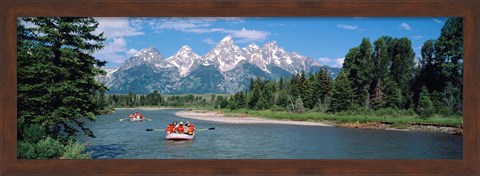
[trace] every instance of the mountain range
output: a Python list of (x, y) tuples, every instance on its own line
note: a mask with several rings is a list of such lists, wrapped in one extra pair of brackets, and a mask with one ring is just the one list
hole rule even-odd
[(281, 77), (288, 78), (293, 75), (305, 71), (306, 73), (315, 72), (322, 68), (326, 68), (334, 79), (341, 69), (322, 65), (313, 58), (307, 57), (294, 52), (287, 52), (274, 41), (268, 42), (262, 48), (253, 43), (243, 48), (236, 46), (231, 36), (226, 36), (211, 50), (203, 56), (196, 54), (189, 46), (185, 45), (180, 48), (177, 53), (170, 57), (166, 58), (155, 48), (146, 48), (141, 50), (136, 54), (128, 59), (118, 69), (106, 69), (108, 75), (96, 77), (98, 80), (106, 85), (109, 89), (108, 93), (150, 93), (156, 89), (165, 94), (181, 94), (192, 93), (196, 94), (215, 93), (233, 93), (247, 89), (251, 77), (258, 77), (269, 80), (278, 79)]

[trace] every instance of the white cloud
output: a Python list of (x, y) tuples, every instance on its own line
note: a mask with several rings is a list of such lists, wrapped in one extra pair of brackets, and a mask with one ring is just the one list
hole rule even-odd
[(437, 23), (443, 23), (443, 21), (439, 20), (434, 18), (433, 21)]
[(409, 31), (413, 29), (408, 25), (409, 24), (403, 23), (399, 25), (401, 26), (400, 27), (404, 29), (404, 30), (408, 30)]
[(343, 63), (345, 58), (338, 58), (334, 59), (326, 58), (320, 58), (317, 60), (321, 63), (320, 64), (326, 65), (331, 67), (335, 67), (339, 68), (342, 67)]
[(138, 53), (139, 51), (135, 49), (132, 48), (127, 51), (126, 52), (127, 56), (129, 57), (134, 55)]
[[(165, 18), (161, 19), (150, 19), (149, 26), (156, 32), (161, 32), (164, 30), (174, 30), (189, 33), (203, 34), (204, 33), (222, 33), (230, 35), (238, 40), (235, 42), (244, 43), (256, 41), (264, 41), (270, 34), (269, 32), (242, 28), (241, 30), (222, 28), (216, 28), (211, 26), (213, 26), (212, 22), (220, 20), (235, 22), (241, 22), (244, 20), (241, 18)], [(208, 40), (203, 40), (208, 44), (214, 41)]]
[(128, 18), (108, 17), (101, 17), (99, 18), (95, 18), (99, 23), (98, 27), (95, 31), (95, 33), (99, 33), (104, 32), (104, 36), (108, 38), (109, 39), (117, 37), (135, 36), (145, 34), (140, 30), (141, 28), (139, 24), (138, 26), (138, 19), (135, 19), (133, 25), (130, 24), (130, 20)]
[(240, 29), (242, 30), (225, 30), (221, 32), (225, 33), (230, 34), (232, 37), (240, 39), (236, 42), (242, 43), (246, 43), (256, 41), (264, 41), (270, 34), (269, 32), (253, 30), (248, 30), (244, 28)]
[(356, 25), (352, 26), (354, 25), (339, 24), (338, 23), (337, 27), (345, 29), (354, 30), (358, 28), (358, 26)]
[(211, 45), (215, 45), (216, 44), (212, 39), (208, 38), (203, 40), (201, 40), (205, 43)]
[(121, 37), (115, 37), (117, 38), (110, 39), (107, 41), (105, 47), (101, 50), (99, 51), (94, 54), (95, 57), (101, 60), (105, 60), (109, 63), (117, 64), (124, 63), (122, 62), (128, 58), (130, 56), (137, 53), (138, 51), (134, 49), (127, 49), (127, 43), (125, 39)]

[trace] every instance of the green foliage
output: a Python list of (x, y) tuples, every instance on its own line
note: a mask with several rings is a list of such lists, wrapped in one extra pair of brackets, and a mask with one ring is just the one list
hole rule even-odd
[(413, 74), (415, 64), (414, 59), (415, 54), (411, 45), (411, 41), (407, 38), (403, 38), (395, 39), (389, 47), (391, 47), (389, 54), (391, 55), (392, 62), (390, 71), (391, 73), (391, 77), (396, 84), (399, 90), (400, 90), (402, 103), (402, 108), (408, 108), (411, 102), (410, 95), (411, 82), (413, 81)]
[(427, 89), (424, 86), (420, 95), (420, 99), (417, 106), (417, 112), (420, 116), (422, 118), (427, 118), (432, 116), (435, 110), (433, 106), (433, 104), (430, 98), (430, 96)]
[(35, 143), (46, 137), (47, 134), (46, 133), (45, 127), (42, 126), (37, 124), (32, 124), (26, 127), (25, 127), (22, 133), (19, 134), (23, 135), (19, 137), (22, 139), (24, 139), (25, 142)]
[(250, 116), (255, 116), (267, 118), (278, 119), (292, 120), (315, 121), (322, 121), (326, 120), (339, 123), (345, 123), (349, 122), (353, 123), (358, 122), (380, 122), (389, 123), (393, 125), (399, 124), (406, 124), (425, 123), (442, 125), (449, 126), (458, 126), (462, 125), (462, 119), (457, 117), (450, 117), (446, 118), (440, 117), (433, 117), (425, 119), (417, 118), (414, 112), (410, 110), (395, 110), (393, 109), (384, 111), (390, 111), (394, 114), (376, 115), (381, 113), (380, 112), (374, 111), (366, 111), (367, 114), (358, 114), (358, 112), (352, 111), (346, 111), (339, 113), (332, 114), (330, 113), (322, 113), (314, 112), (296, 113), (284, 111), (254, 110), (239, 109), (234, 111), (224, 112), (228, 115), (237, 116), (240, 114), (247, 114)]
[(354, 105), (354, 94), (351, 83), (348, 77), (346, 72), (342, 72), (336, 79), (335, 81), (332, 98), (329, 109), (330, 112), (338, 112), (353, 109)]
[(432, 93), (432, 100), (437, 113), (447, 114), (463, 112), (463, 103), (462, 99), (463, 95), (463, 19), (460, 17), (454, 17), (447, 20), (441, 31), (440, 37), (436, 40), (429, 40), (425, 42), (422, 48), (422, 58), (420, 64), (421, 66), (417, 74), (414, 86), (418, 89), (413, 89), (415, 92), (414, 97), (417, 102), (419, 101), (421, 92), (420, 87), (427, 86), (428, 91)]
[(61, 158), (66, 159), (91, 159), (91, 153), (85, 153), (85, 145), (80, 144), (72, 140), (67, 140), (65, 143), (51, 137), (47, 137), (44, 139), (42, 139), (37, 142), (25, 141), (19, 141), (17, 144), (17, 151), (19, 159), (57, 159)]
[(391, 78), (387, 78), (385, 84), (385, 105), (384, 107), (397, 109), (402, 108), (401, 103), (402, 105), (402, 96), (400, 90), (397, 86), (397, 85)]
[[(19, 158), (31, 158), (42, 159), (59, 158), (66, 149), (65, 145), (69, 143), (64, 139), (75, 135), (77, 131), (72, 125), (76, 125), (86, 134), (93, 137), (93, 132), (84, 126), (82, 120), (95, 121), (94, 115), (104, 111), (107, 107), (107, 103), (104, 94), (106, 87), (95, 80), (95, 76), (106, 73), (100, 69), (106, 62), (93, 58), (92, 53), (101, 49), (105, 40), (102, 34), (93, 34), (99, 23), (92, 18), (62, 17), (35, 17), (31, 18), (18, 18), (17, 23), (17, 101), (18, 117), (17, 124), (18, 129), (24, 129), (17, 131), (18, 153)], [(24, 27), (27, 22), (32, 24), (36, 27)]]
[(346, 56), (343, 66), (343, 71), (347, 73), (349, 79), (352, 83), (351, 85), (353, 89), (355, 98), (353, 104), (361, 106), (369, 107), (369, 91), (370, 85), (372, 81), (372, 75), (374, 67), (374, 63), (372, 57), (372, 46), (368, 38), (364, 38), (361, 43), (359, 47), (352, 48)]
[(58, 158), (62, 155), (64, 151), (64, 147), (62, 143), (59, 143), (61, 142), (50, 137), (45, 138), (47, 139), (43, 139), (39, 141), (37, 142), (39, 143), (33, 143), (21, 141), (18, 144), (18, 157), (24, 159), (51, 159)]
[(68, 145), (66, 146), (65, 147), (65, 151), (62, 156), (63, 159), (91, 159), (91, 152), (85, 152), (85, 145), (77, 143), (77, 142), (70, 141)]
[(17, 35), (18, 43), (17, 51), (19, 54), (17, 59), (18, 73), (17, 85), (18, 89), (18, 110), (19, 118), (24, 126), (33, 123), (39, 124), (48, 129), (52, 129), (57, 126), (63, 126), (62, 130), (52, 130), (52, 137), (62, 132), (72, 136), (75, 132), (68, 122), (72, 122), (86, 130), (78, 120), (82, 118), (94, 121), (93, 113), (105, 108), (103, 102), (96, 98), (105, 91), (106, 87), (94, 80), (95, 76), (106, 73), (99, 68), (106, 63), (96, 59), (90, 54), (104, 47), (102, 43), (105, 39), (102, 34), (98, 35), (93, 33), (99, 24), (92, 18), (50, 17), (37, 17), (35, 18), (22, 18), (23, 21), (32, 23), (39, 27), (33, 28), (26, 28), (19, 22)]

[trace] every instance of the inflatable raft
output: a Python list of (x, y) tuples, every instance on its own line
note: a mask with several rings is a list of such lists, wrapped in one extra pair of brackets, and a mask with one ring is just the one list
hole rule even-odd
[(195, 135), (195, 133), (191, 134), (193, 135), (185, 134), (173, 133), (169, 133), (167, 134), (166, 135), (166, 140), (190, 140), (194, 139)]
[(140, 121), (140, 122), (144, 120), (140, 118), (130, 118), (130, 121), (135, 122)]

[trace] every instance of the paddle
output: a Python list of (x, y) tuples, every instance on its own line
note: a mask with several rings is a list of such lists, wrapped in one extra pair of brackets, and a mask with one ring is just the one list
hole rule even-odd
[(213, 130), (216, 128), (214, 127), (209, 127), (211, 128), (206, 128), (194, 130), (197, 131), (202, 131), (209, 130)]

